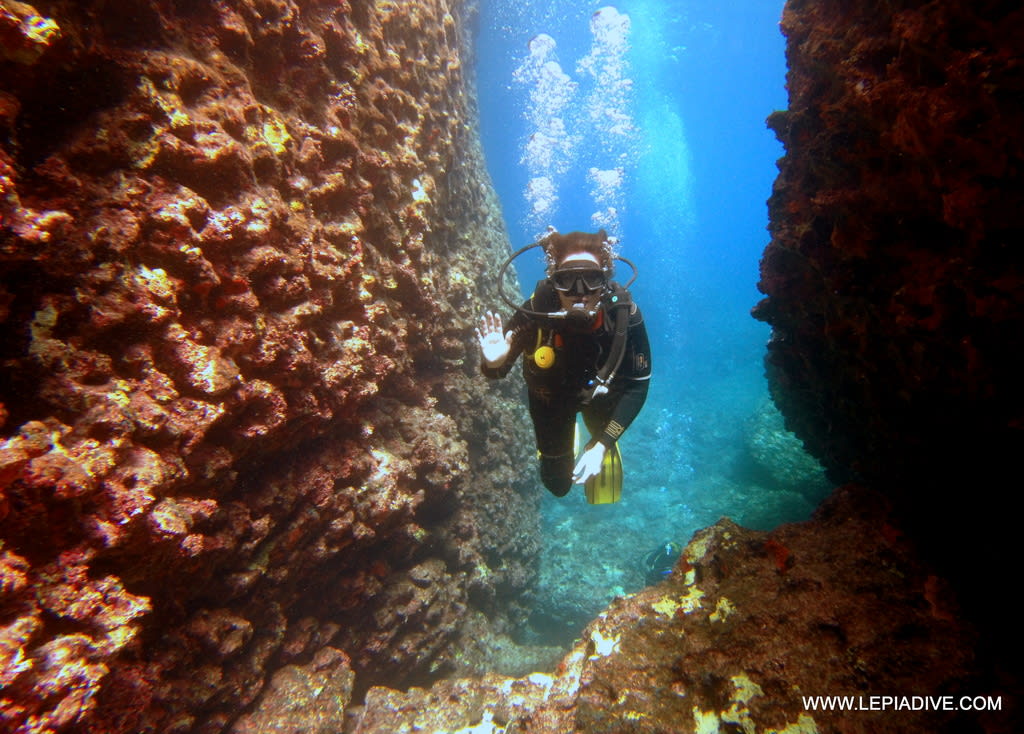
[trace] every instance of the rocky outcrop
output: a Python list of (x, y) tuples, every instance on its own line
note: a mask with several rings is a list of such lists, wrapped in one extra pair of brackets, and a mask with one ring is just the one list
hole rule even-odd
[(1024, 356), (1024, 262), (1018, 244), (1024, 234), (1024, 161), (1021, 44), (1024, 10), (1012, 3), (972, 3), (955, 0), (860, 4), (790, 0), (781, 23), (787, 37), (789, 108), (768, 120), (787, 148), (769, 205), (772, 240), (762, 258), (760, 287), (767, 296), (753, 313), (773, 327), (766, 361), (772, 393), (788, 425), (837, 478), (860, 477), (894, 499), (910, 530), (953, 579), (973, 617), (987, 621), (989, 647), (997, 656), (1024, 643), (1014, 611), (992, 608), (984, 599), (1000, 584), (1005, 556), (1016, 553), (1016, 518), (1003, 507), (1007, 477), (1016, 476), (1024, 433)]
[[(769, 533), (746, 530), (726, 520), (695, 534), (667, 581), (616, 601), (585, 630), (580, 641), (552, 674), (441, 682), (429, 690), (370, 689), (364, 706), (351, 710), (345, 731), (354, 734), (381, 734), (404, 731), (494, 732), (525, 734), (708, 732), (773, 732), (777, 734), (1006, 731), (1013, 688), (979, 676), (972, 649), (978, 633), (961, 618), (947, 581), (919, 560), (920, 553), (894, 523), (887, 498), (853, 484), (838, 490), (809, 522), (783, 526)], [(1001, 712), (967, 710), (988, 705), (988, 699), (1002, 701)], [(843, 697), (844, 703), (822, 703), (825, 696)]]
[(790, 426), (836, 475), (853, 475), (894, 485), (908, 479), (923, 486), (935, 479), (1006, 475), (1024, 438), (1024, 356), (1019, 337), (1024, 322), (1023, 271), (1018, 246), (1024, 227), (1024, 196), (1020, 183), (1024, 156), (1020, 53), (1024, 11), (1012, 4), (945, 1), (864, 4), (852, 10), (846, 3), (790, 0), (781, 25), (788, 38), (790, 107), (768, 120), (787, 149), (770, 203), (772, 240), (763, 257), (760, 287), (767, 296), (754, 313), (773, 327), (767, 362), (774, 395)]
[(784, 420), (774, 403), (765, 398), (747, 420), (744, 427), (744, 442), (747, 453), (745, 461), (747, 471), (772, 491), (790, 491), (800, 494), (813, 506), (825, 497), (831, 488), (821, 466), (804, 450), (800, 441), (790, 432), (784, 428)]
[(474, 9), (463, 2), (376, 3), (305, 0), (23, 2), (0, 1), (0, 268), (0, 384), (0, 483), (0, 728), (12, 731), (223, 731), (255, 731), (282, 706), (319, 705), (323, 731), (334, 731), (350, 696), (377, 682), (425, 682), (458, 667), (466, 652), (459, 628), (470, 612), (492, 616), (492, 631), (516, 621), (535, 572), (536, 508), (511, 468), (525, 464), (529, 439), (513, 385), (491, 385), (478, 378), (471, 337), (472, 319), (492, 300), (496, 268), (508, 246), (477, 146), (466, 34)]

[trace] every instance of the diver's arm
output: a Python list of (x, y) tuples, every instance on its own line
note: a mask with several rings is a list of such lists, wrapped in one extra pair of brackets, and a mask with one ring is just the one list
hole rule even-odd
[(627, 348), (618, 373), (612, 381), (612, 392), (620, 395), (607, 424), (595, 438), (608, 448), (615, 443), (638, 415), (644, 404), (647, 397), (651, 372), (651, 359), (649, 342), (642, 315), (638, 307), (630, 315)]
[(631, 381), (622, 394), (607, 424), (595, 438), (607, 447), (611, 447), (621, 436), (639, 413), (646, 400), (649, 384), (647, 380)]

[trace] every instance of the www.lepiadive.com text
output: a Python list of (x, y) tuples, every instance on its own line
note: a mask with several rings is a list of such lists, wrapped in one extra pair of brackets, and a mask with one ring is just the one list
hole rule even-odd
[(888, 695), (845, 695), (843, 696), (802, 696), (803, 708), (808, 711), (994, 711), (1002, 711), (1002, 696), (926, 696), (912, 695), (908, 696)]

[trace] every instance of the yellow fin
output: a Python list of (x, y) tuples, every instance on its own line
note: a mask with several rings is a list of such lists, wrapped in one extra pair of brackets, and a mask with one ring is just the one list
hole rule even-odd
[(595, 476), (585, 481), (585, 491), (588, 504), (611, 504), (620, 501), (623, 481), (623, 472), (620, 452), (617, 443), (606, 451), (602, 463), (601, 471)]

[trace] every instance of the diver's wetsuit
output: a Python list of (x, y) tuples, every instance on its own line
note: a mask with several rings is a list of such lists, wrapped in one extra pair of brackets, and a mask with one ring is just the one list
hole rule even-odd
[[(582, 332), (572, 331), (563, 320), (546, 321), (517, 311), (505, 327), (513, 332), (511, 350), (505, 361), (498, 367), (482, 367), (483, 374), (492, 378), (504, 377), (510, 370), (518, 355), (523, 352), (523, 371), (529, 394), (529, 407), (541, 456), (540, 472), (543, 483), (555, 496), (563, 496), (570, 491), (575, 460), (573, 449), (576, 413), (582, 412), (585, 424), (593, 437), (610, 449), (634, 419), (646, 400), (651, 369), (649, 342), (641, 311), (636, 305), (612, 307), (610, 298), (629, 299), (628, 291), (613, 284), (602, 301), (601, 312), (592, 328)], [(595, 378), (607, 359), (613, 340), (613, 320), (627, 315), (629, 320), (625, 353), (606, 393), (589, 400), (588, 384)], [(541, 280), (523, 308), (548, 314), (561, 309), (557, 294), (548, 280)], [(533, 354), (538, 344), (538, 337), (555, 349), (554, 365), (545, 369), (534, 363)]]

